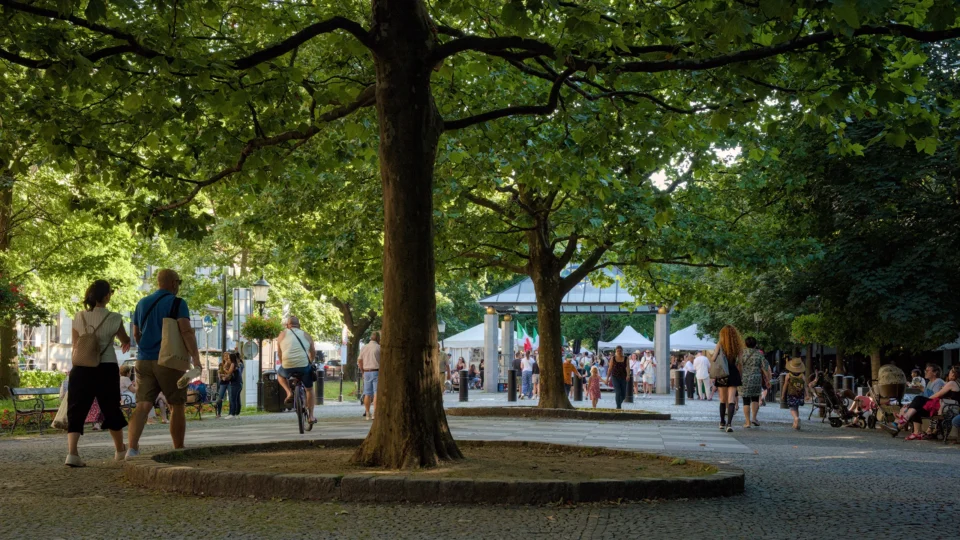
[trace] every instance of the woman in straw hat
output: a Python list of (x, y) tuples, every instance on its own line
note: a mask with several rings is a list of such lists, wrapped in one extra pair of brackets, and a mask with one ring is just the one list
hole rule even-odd
[(781, 399), (786, 401), (794, 419), (793, 424), (793, 429), (800, 430), (800, 424), (799, 407), (805, 403), (807, 392), (807, 382), (804, 376), (805, 370), (805, 366), (803, 360), (798, 357), (792, 359), (787, 362), (786, 367), (787, 372), (782, 391)]

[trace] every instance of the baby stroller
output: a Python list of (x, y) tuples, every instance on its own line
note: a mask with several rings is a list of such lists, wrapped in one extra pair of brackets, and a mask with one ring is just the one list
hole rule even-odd
[(855, 414), (849, 411), (847, 403), (839, 396), (829, 380), (825, 378), (820, 382), (819, 391), (815, 396), (810, 414), (808, 420), (812, 417), (813, 411), (820, 407), (823, 411), (823, 421), (828, 421), (832, 427), (838, 428), (844, 425), (848, 425), (855, 424), (861, 427), (866, 427), (867, 423), (861, 414)]
[(886, 395), (881, 390), (881, 386), (875, 381), (871, 381), (868, 385), (868, 395), (874, 403), (874, 408), (873, 415), (868, 422), (868, 426), (872, 429), (878, 426), (886, 431), (896, 437), (900, 430), (894, 425), (896, 413), (885, 408), (881, 405), (886, 401), (889, 407), (895, 399), (898, 403), (902, 403), (903, 395), (903, 388), (886, 388)]

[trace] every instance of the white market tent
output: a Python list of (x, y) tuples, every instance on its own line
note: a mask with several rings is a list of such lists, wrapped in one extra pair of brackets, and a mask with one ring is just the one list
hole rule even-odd
[(443, 340), (444, 347), (448, 349), (463, 349), (484, 346), (484, 324), (482, 323)]
[(695, 324), (677, 331), (670, 335), (670, 349), (675, 350), (690, 351), (709, 350), (716, 348), (716, 342), (711, 339), (707, 335), (703, 338), (698, 337), (698, 326)]
[[(450, 359), (451, 367), (455, 366), (457, 359), (463, 357), (469, 363), (479, 363), (474, 357), (472, 353), (474, 349), (482, 349), (484, 346), (484, 325), (482, 323), (443, 340), (443, 349), (451, 355)], [(499, 328), (497, 334), (498, 345), (499, 343)]]
[(617, 337), (612, 340), (607, 342), (601, 341), (598, 344), (598, 350), (607, 349), (612, 349), (618, 346), (622, 346), (625, 350), (646, 349), (654, 349), (654, 343), (642, 335), (630, 326), (626, 326), (622, 332)]

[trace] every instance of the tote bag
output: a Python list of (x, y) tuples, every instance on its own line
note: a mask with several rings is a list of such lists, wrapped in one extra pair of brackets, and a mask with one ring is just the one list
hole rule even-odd
[(727, 359), (722, 349), (718, 349), (718, 351), (710, 362), (709, 371), (709, 376), (714, 379), (722, 379), (729, 376), (729, 368)]
[(161, 346), (158, 363), (161, 366), (183, 372), (189, 370), (191, 366), (191, 357), (184, 343), (177, 320), (177, 312), (182, 299), (174, 298), (169, 315), (162, 320), (162, 333)]

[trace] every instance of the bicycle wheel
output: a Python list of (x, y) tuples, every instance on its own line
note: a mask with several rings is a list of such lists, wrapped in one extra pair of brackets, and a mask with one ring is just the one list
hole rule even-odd
[(294, 399), (294, 407), (297, 418), (300, 435), (304, 433), (304, 426), (306, 419), (304, 416), (305, 407), (304, 402), (304, 392), (302, 384), (298, 384), (295, 390)]

